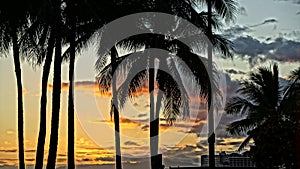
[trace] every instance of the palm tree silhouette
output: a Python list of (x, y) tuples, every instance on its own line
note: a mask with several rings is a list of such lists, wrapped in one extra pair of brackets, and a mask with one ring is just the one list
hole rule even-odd
[(53, 85), (52, 102), (52, 110), (51, 129), (50, 140), (48, 157), (47, 164), (47, 169), (51, 169), (55, 168), (57, 152), (58, 137), (59, 123), (60, 101), (61, 97), (60, 98), (61, 92), (61, 74), (62, 52), (62, 31), (61, 33), (62, 26), (62, 22), (63, 22), (61, 14), (61, 2), (58, 0), (56, 0), (52, 2), (51, 6), (53, 10), (53, 18), (54, 20), (53, 27), (55, 34), (55, 44), (54, 65)]
[[(162, 98), (162, 94), (164, 93), (164, 103), (165, 107), (163, 113), (169, 123), (173, 123), (177, 118), (180, 113), (179, 109), (183, 105), (183, 112), (184, 116), (188, 116), (189, 111), (188, 108), (188, 98), (182, 81), (178, 78), (179, 84), (168, 74), (158, 69), (156, 81), (160, 90), (163, 91), (158, 93), (157, 100), (156, 112), (151, 115), (150, 132), (151, 162), (152, 168), (158, 167), (155, 157), (158, 152), (159, 121), (160, 102)], [(196, 81), (201, 84), (201, 89), (200, 94), (205, 97), (207, 95), (210, 84), (208, 80), (208, 74), (205, 74), (206, 68), (203, 62), (207, 63), (204, 58), (200, 59), (198, 55), (192, 53), (190, 49), (183, 44), (178, 40), (168, 41), (164, 35), (148, 34), (143, 34), (141, 35), (137, 35), (124, 40), (120, 44), (125, 48), (136, 46), (140, 46), (144, 44), (146, 48), (164, 48), (168, 50), (177, 49), (177, 55), (192, 69), (193, 75), (189, 74), (188, 76), (196, 76)], [(154, 58), (152, 57), (142, 56), (138, 58), (132, 58), (129, 62), (133, 65), (131, 69), (128, 70), (128, 76), (135, 76), (131, 81), (125, 81), (118, 90), (118, 99), (120, 103), (120, 108), (123, 107), (128, 97), (132, 98), (136, 92), (140, 91), (148, 76), (151, 77), (149, 70), (144, 70), (135, 75), (135, 66), (144, 68), (149, 67)], [(103, 68), (97, 76), (97, 80), (100, 86), (100, 92), (106, 93), (110, 89), (112, 75), (115, 71), (112, 71), (111, 63)], [(169, 56), (165, 57), (160, 57), (160, 65), (164, 65), (177, 77), (181, 77), (175, 65), (175, 59)], [(129, 54), (117, 58), (116, 63), (120, 67), (126, 66), (126, 58), (131, 55)], [(96, 63), (103, 66), (103, 57)], [(166, 58), (169, 58), (170, 63), (167, 64)], [(183, 71), (188, 73), (188, 69)], [(135, 62), (138, 64), (134, 66)], [(147, 80), (151, 83), (150, 79)], [(180, 68), (184, 69), (184, 67)]]
[[(18, 145), (19, 169), (25, 169), (24, 150), (24, 130), (23, 126), (24, 121), (23, 102), (23, 91), (22, 80), (21, 67), (20, 60), (21, 56), (29, 56), (33, 52), (26, 48), (26, 43), (20, 40), (29, 34), (24, 34), (28, 28), (27, 20), (29, 12), (30, 5), (22, 1), (11, 1), (9, 2), (4, 2), (0, 4), (0, 14), (1, 12), (0, 21), (0, 52), (3, 53), (9, 52), (9, 49), (12, 45), (13, 54), (13, 58), (15, 70), (15, 74), (17, 83), (17, 93), (18, 101), (17, 105), (18, 109), (17, 113), (18, 123)], [(19, 4), (17, 6), (14, 4)]]
[[(40, 112), (39, 131), (37, 144), (37, 148), (35, 162), (36, 160), (35, 168), (39, 169), (43, 167), (44, 157), (44, 150), (46, 134), (46, 123), (47, 101), (47, 96), (48, 80), (51, 66), (52, 62), (53, 53), (55, 42), (55, 33), (53, 27), (53, 12), (48, 1), (41, 0), (43, 1), (35, 1), (31, 7), (30, 12), (30, 21), (32, 24), (29, 29), (29, 33), (30, 37), (27, 41), (27, 45), (31, 45), (31, 46), (26, 47), (30, 49), (34, 48), (37, 53), (37, 57), (31, 59), (35, 59), (35, 65), (40, 65), (44, 62), (42, 74), (41, 90), (40, 107)], [(37, 36), (38, 38), (34, 37)]]
[[(54, 83), (56, 82), (57, 90), (54, 90), (54, 84), (53, 85), (53, 99), (56, 95), (56, 100), (54, 100), (52, 116), (50, 144), (47, 169), (55, 166), (57, 148), (59, 120), (59, 116), (60, 92), (60, 85), (58, 89), (58, 81), (60, 84), (61, 78), (61, 67), (58, 63), (69, 59), (69, 82), (70, 86), (69, 88), (68, 111), (68, 168), (75, 168), (74, 145), (74, 100), (73, 96), (74, 82), (74, 74), (75, 56), (76, 52), (80, 52), (82, 48), (86, 47), (89, 43), (97, 29), (107, 22), (98, 16), (102, 13), (98, 13), (104, 4), (108, 5), (110, 3), (103, 3), (92, 0), (88, 1), (67, 1), (53, 3), (52, 9), (54, 21), (51, 24), (52, 29), (56, 36), (55, 39), (55, 57), (57, 61), (54, 64)], [(61, 49), (63, 45), (67, 47), (66, 51), (62, 55)], [(58, 6), (62, 6), (65, 2), (66, 8), (62, 9)]]
[[(207, 33), (209, 38), (213, 34), (212, 25), (212, 17), (214, 13), (218, 16), (225, 19), (226, 22), (232, 21), (234, 18), (237, 9), (235, 0), (212, 0), (214, 1), (208, 0), (194, 0), (196, 1), (200, 1), (201, 3), (205, 3), (207, 6), (208, 24), (207, 22), (208, 30), (207, 28), (208, 33)], [(214, 104), (213, 100), (214, 93), (212, 92), (216, 89), (214, 89), (212, 87), (210, 95), (209, 93), (208, 116), (208, 123), (209, 123), (208, 128), (208, 132), (209, 154), (209, 166), (211, 167), (215, 167), (215, 150), (214, 146), (215, 142), (214, 123)], [(212, 44), (209, 44), (207, 49), (208, 53), (208, 67), (211, 78), (212, 76), (212, 69), (211, 71), (212, 63), (212, 56), (214, 44), (212, 40)]]
[[(293, 89), (294, 92), (299, 94), (296, 95), (297, 104), (296, 102), (296, 107), (298, 111), (296, 111), (296, 119), (299, 123), (300, 119), (300, 89), (299, 85), (300, 73), (300, 66), (299, 68), (291, 72), (290, 76), (289, 77), (293, 80), (293, 84), (291, 86), (293, 85), (294, 87), (290, 89), (287, 90), (289, 90)], [(296, 130), (296, 143), (299, 143), (300, 141), (300, 129), (299, 124), (298, 122), (298, 126)], [(300, 166), (300, 157), (299, 153), (297, 153), (296, 158), (296, 168), (299, 168)], [(299, 144), (296, 144), (296, 150), (299, 150)], [(295, 87), (297, 82), (298, 82), (298, 87)]]
[[(276, 165), (277, 162), (279, 165), (282, 159), (288, 166), (290, 160), (294, 158), (295, 154), (293, 154), (294, 146), (290, 149), (285, 149), (279, 148), (275, 151), (282, 153), (287, 153), (286, 158), (281, 159), (282, 156), (273, 151), (275, 149), (269, 146), (279, 145), (284, 140), (284, 144), (293, 145), (296, 143), (290, 138), (293, 137), (297, 124), (296, 119), (296, 97), (295, 90), (291, 90), (291, 86), (284, 88), (279, 82), (278, 67), (275, 63), (272, 68), (272, 70), (264, 67), (258, 68), (258, 72), (254, 72), (249, 75), (249, 80), (242, 80), (240, 88), (236, 91), (239, 95), (230, 99), (226, 105), (225, 110), (227, 114), (241, 114), (247, 116), (243, 119), (232, 122), (228, 127), (227, 130), (230, 134), (239, 135), (247, 133), (247, 137), (241, 144), (238, 151), (242, 150), (253, 138), (255, 144), (254, 151), (257, 166), (266, 167), (271, 167)], [(289, 90), (290, 90), (289, 94), (284, 97), (284, 94)], [(264, 158), (273, 157), (272, 163), (269, 159)]]

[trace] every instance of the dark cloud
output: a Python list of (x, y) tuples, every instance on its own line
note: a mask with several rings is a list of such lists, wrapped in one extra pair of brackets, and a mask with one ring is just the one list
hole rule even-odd
[(144, 125), (140, 128), (144, 131), (147, 131), (149, 129), (149, 125)]
[(226, 69), (225, 72), (229, 74), (243, 74), (241, 75), (247, 74), (245, 72), (236, 70), (234, 69)]
[(92, 161), (92, 159), (88, 158), (82, 158), (81, 161), (83, 161), (87, 162), (88, 161)]
[(224, 36), (228, 38), (232, 38), (238, 36), (239, 36), (244, 33), (250, 32), (252, 31), (249, 27), (245, 26), (236, 25), (232, 27), (224, 30), (223, 33)]
[(247, 12), (246, 8), (242, 6), (239, 8), (239, 13), (242, 15), (247, 16), (248, 15)]
[(148, 115), (146, 114), (139, 114), (138, 117), (146, 117)]
[(272, 58), (272, 56), (275, 60), (282, 61), (300, 61), (300, 42), (294, 42), (296, 41), (287, 40), (282, 38), (278, 38), (272, 43), (268, 45), (274, 50), (274, 53), (270, 54), (270, 58)]
[(6, 150), (0, 150), (0, 152), (9, 153), (13, 153), (17, 152), (17, 149), (8, 149)]
[(257, 62), (264, 61), (267, 59), (271, 59), (284, 62), (291, 62), (300, 61), (300, 42), (289, 40), (282, 38), (278, 38), (273, 41), (274, 42), (268, 43), (260, 42), (260, 41), (252, 37), (248, 36), (244, 37), (239, 37), (234, 40), (233, 41), (233, 46), (234, 52), (240, 56), (245, 59), (248, 59), (250, 66), (254, 66)]
[(29, 153), (33, 153), (37, 151), (33, 149), (31, 150), (25, 150), (25, 152)]
[(26, 159), (26, 161), (35, 161), (35, 159), (33, 158), (28, 158), (30, 159)]
[(94, 159), (96, 160), (94, 161), (115, 161), (114, 157), (98, 157)]
[(141, 145), (137, 143), (132, 141), (126, 141), (124, 144), (124, 145), (129, 146), (139, 146)]
[[(268, 24), (274, 24), (278, 22), (278, 20), (274, 18), (268, 18), (270, 19), (266, 19), (260, 23), (259, 23), (252, 25), (248, 26), (242, 25), (236, 25), (227, 29), (224, 30), (222, 34), (225, 37), (229, 39), (231, 39), (245, 34), (246, 33), (253, 32), (256, 27)], [(276, 29), (276, 25), (275, 25), (274, 29)]]
[(235, 95), (237, 88), (238, 90), (239, 84), (240, 82), (236, 80), (231, 79), (230, 75), (227, 73), (225, 73), (226, 85), (226, 100), (228, 100), (230, 98)]
[(270, 19), (266, 19), (262, 22), (254, 25), (249, 26), (252, 27), (256, 27), (261, 26), (267, 24), (273, 23), (277, 23), (278, 22), (277, 19), (271, 18)]

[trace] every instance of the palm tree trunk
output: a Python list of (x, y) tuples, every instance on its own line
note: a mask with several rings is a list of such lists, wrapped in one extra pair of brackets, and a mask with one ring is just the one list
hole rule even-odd
[(154, 131), (154, 138), (153, 145), (149, 145), (152, 146), (153, 146), (154, 152), (157, 156), (156, 155), (155, 162), (156, 168), (161, 168), (162, 166), (162, 156), (158, 154), (159, 146), (159, 132), (160, 120), (159, 116), (161, 105), (162, 100), (163, 96), (163, 92), (162, 91), (158, 91), (156, 104), (155, 107), (155, 115), (153, 123), (153, 128), (157, 130)]
[(157, 148), (155, 148), (155, 136), (157, 136), (157, 128), (155, 127), (157, 122), (155, 118), (154, 109), (155, 111), (154, 98), (154, 72), (154, 59), (150, 58), (149, 59), (149, 85), (150, 103), (150, 145), (151, 163), (151, 167), (152, 169), (156, 169), (157, 168), (156, 163)]
[[(209, 76), (211, 81), (210, 90), (208, 97), (208, 128), (209, 132), (208, 133), (209, 153), (209, 167), (214, 168), (215, 166), (215, 146), (214, 148), (215, 141), (214, 124), (214, 120), (213, 101), (213, 90), (214, 92), (213, 86), (215, 86), (211, 83), (213, 83), (212, 61), (212, 45), (210, 42), (208, 45), (208, 73), (211, 75)], [(212, 34), (212, 10), (212, 5), (210, 0), (207, 1), (208, 13), (208, 36), (211, 36)]]
[(74, 97), (73, 93), (74, 85), (74, 74), (75, 54), (75, 20), (74, 16), (69, 16), (71, 17), (70, 20), (71, 29), (70, 36), (70, 54), (69, 73), (69, 87), (68, 106), (68, 169), (73, 169), (75, 168), (74, 155), (74, 132), (75, 134), (74, 127)]
[(163, 93), (162, 91), (158, 91), (156, 104), (155, 107), (156, 111), (155, 109), (155, 115), (153, 123), (154, 127), (153, 128), (157, 129), (154, 132), (154, 146), (153, 144), (154, 153), (158, 154), (159, 144), (159, 123), (160, 125), (159, 120), (159, 114), (161, 106), (161, 102), (163, 97)]
[[(118, 104), (117, 97), (116, 80), (117, 80), (115, 75), (112, 75), (112, 84), (113, 104), (114, 118), (115, 136), (115, 140), (116, 158), (116, 169), (122, 169), (121, 153), (120, 140), (120, 128), (119, 119)], [(112, 72), (115, 72), (116, 68), (117, 68), (115, 62), (116, 64), (117, 51), (115, 45), (111, 50), (111, 58), (112, 68)]]
[(58, 0), (54, 2), (54, 6), (55, 12), (54, 10), (55, 20), (54, 26), (55, 30), (55, 47), (54, 68), (53, 84), (52, 103), (52, 110), (51, 129), (50, 142), (48, 158), (47, 167), (47, 169), (53, 169), (55, 168), (57, 152), (58, 139), (59, 123), (60, 102), (61, 88), (61, 49), (61, 34), (60, 30), (61, 26), (61, 19), (60, 15), (61, 11), (60, 6), (60, 0), (59, 2)]
[(54, 33), (52, 29), (51, 31), (49, 41), (47, 49), (47, 54), (44, 65), (42, 79), (42, 93), (40, 103), (40, 117), (39, 132), (37, 149), (36, 156), (36, 162), (35, 169), (39, 169), (43, 168), (44, 153), (44, 149), (46, 134), (46, 122), (47, 102), (47, 93), (48, 81), (52, 60), (53, 51), (54, 45)]
[(13, 48), (13, 56), (14, 60), (15, 72), (17, 82), (18, 104), (18, 135), (19, 159), (19, 168), (21, 169), (25, 169), (24, 150), (24, 140), (23, 133), (24, 135), (23, 120), (24, 122), (23, 117), (24, 116), (23, 109), (23, 92), (21, 72), (20, 60), (19, 53), (19, 49), (16, 30), (15, 28), (12, 32)]

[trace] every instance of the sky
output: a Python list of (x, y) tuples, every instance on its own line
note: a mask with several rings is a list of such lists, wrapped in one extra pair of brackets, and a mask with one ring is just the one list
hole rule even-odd
[[(238, 0), (240, 11), (235, 22), (227, 25), (221, 33), (233, 42), (235, 52), (233, 59), (223, 59), (217, 56), (213, 59), (224, 73), (225, 85), (227, 90), (225, 98), (233, 96), (240, 80), (247, 78), (247, 74), (259, 66), (268, 66), (272, 63), (278, 63), (281, 78), (287, 78), (289, 72), (299, 66), (300, 56), (300, 0)], [(76, 164), (114, 164), (114, 141), (113, 124), (109, 116), (110, 95), (99, 95), (98, 86), (94, 84), (96, 73), (94, 65), (97, 58), (95, 47), (91, 45), (77, 57), (75, 71), (75, 89), (74, 93), (75, 99), (76, 123)], [(208, 153), (206, 133), (206, 105), (201, 103), (191, 92), (192, 99), (189, 104), (191, 112), (190, 120), (177, 120), (174, 126), (169, 126), (162, 119), (160, 129), (160, 151), (163, 155), (163, 159), (166, 166), (189, 165), (195, 166), (200, 165), (200, 156)], [(17, 154), (17, 106), (16, 83), (12, 57), (0, 57), (0, 166), (13, 166), (18, 165)], [(145, 91), (140, 93), (134, 100), (128, 101), (125, 107), (121, 112), (121, 140), (123, 163), (135, 165), (144, 161), (140, 158), (145, 158), (149, 152), (149, 142), (147, 138), (149, 134), (149, 97)], [(42, 67), (33, 68), (27, 63), (23, 61), (22, 66), (25, 121), (25, 155), (27, 164), (33, 164), (34, 162), (39, 120), (39, 104), (41, 92), (40, 88)], [(231, 136), (225, 132), (225, 127), (232, 121), (242, 117), (236, 116), (226, 116), (221, 109), (220, 113), (216, 114), (216, 151), (234, 152), (244, 138), (243, 136)], [(63, 63), (62, 80), (62, 94), (58, 154), (57, 164), (66, 164), (67, 119), (68, 65)], [(52, 72), (49, 77), (48, 94), (47, 132), (45, 157), (46, 157), (49, 145), (50, 123), (51, 116)]]

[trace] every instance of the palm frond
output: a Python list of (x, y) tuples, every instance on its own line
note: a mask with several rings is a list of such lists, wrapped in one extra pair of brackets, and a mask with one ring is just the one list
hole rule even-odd
[(298, 67), (298, 68), (290, 72), (289, 78), (293, 80), (294, 81), (299, 81), (300, 79), (300, 67)]
[[(119, 106), (121, 109), (125, 107), (124, 106), (129, 96), (130, 99), (134, 99), (135, 94), (142, 92), (143, 86), (144, 88), (146, 83), (147, 73), (148, 71), (145, 69), (141, 71), (134, 75), (134, 77), (129, 79), (127, 77), (126, 79), (119, 88), (117, 92), (118, 94)], [(128, 75), (129, 77), (132, 75), (133, 71), (129, 71)], [(131, 81), (128, 80), (132, 79), (131, 80)]]
[(189, 106), (189, 97), (187, 93), (186, 89), (183, 84), (182, 77), (181, 79), (180, 73), (179, 73), (177, 68), (173, 57), (170, 57), (169, 62), (170, 60), (169, 67), (169, 68), (174, 77), (177, 77), (177, 81), (176, 81), (178, 86), (182, 93), (181, 92), (182, 102), (182, 112), (183, 112), (182, 114), (184, 118), (187, 117), (189, 117), (189, 111), (190, 113)]
[[(182, 109), (182, 116), (186, 118), (189, 114), (189, 107), (188, 109), (189, 98), (185, 88), (184, 89), (183, 83), (179, 81), (174, 79), (172, 75), (159, 69), (157, 71), (157, 75), (156, 79), (157, 81), (158, 87), (163, 93), (164, 91), (164, 104), (165, 106), (163, 111), (163, 115), (164, 115), (167, 122), (171, 124), (176, 120), (181, 113), (181, 107)], [(179, 79), (180, 76), (173, 76)], [(161, 62), (167, 62), (162, 60), (161, 60)]]
[(228, 114), (245, 114), (249, 112), (255, 112), (257, 107), (257, 105), (255, 105), (250, 101), (246, 98), (238, 97), (240, 96), (235, 96), (228, 101), (225, 106), (225, 112)]
[(213, 1), (212, 2), (212, 6), (215, 11), (223, 18), (224, 18), (227, 23), (233, 20), (235, 20), (238, 8), (237, 6), (237, 2), (234, 0), (215, 0)]
[(231, 123), (227, 126), (226, 131), (230, 133), (228, 134), (235, 135), (239, 135), (244, 134), (248, 131), (254, 129), (256, 126), (256, 122), (251, 119), (246, 118), (244, 119), (238, 120)]
[(210, 35), (213, 37), (209, 38), (213, 46), (214, 50), (216, 50), (216, 51), (221, 53), (223, 58), (231, 58), (232, 60), (233, 56), (232, 52), (233, 50), (233, 45), (231, 41), (225, 38), (221, 35), (215, 34)]

